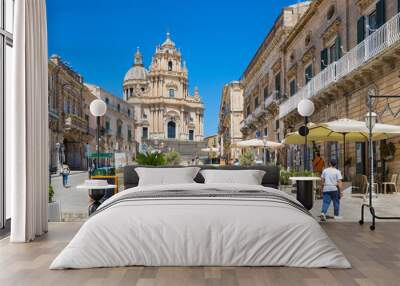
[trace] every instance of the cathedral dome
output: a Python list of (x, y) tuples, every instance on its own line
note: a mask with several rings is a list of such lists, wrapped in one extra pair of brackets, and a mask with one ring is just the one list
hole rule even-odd
[(134, 59), (134, 65), (129, 69), (124, 78), (124, 82), (132, 80), (147, 80), (147, 71), (143, 65), (142, 58), (139, 48), (137, 48)]

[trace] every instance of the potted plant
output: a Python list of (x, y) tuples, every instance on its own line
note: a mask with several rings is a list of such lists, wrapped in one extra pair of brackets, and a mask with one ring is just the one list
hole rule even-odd
[(54, 190), (51, 184), (50, 184), (48, 188), (48, 221), (51, 222), (60, 222), (61, 220), (61, 211), (60, 202), (58, 201), (54, 201)]
[(242, 154), (241, 154), (239, 158), (240, 164), (242, 166), (249, 166), (253, 164), (254, 160), (254, 153), (249, 151), (247, 151)]
[(180, 165), (181, 163), (181, 158), (179, 153), (175, 151), (172, 151), (165, 153), (165, 160), (167, 165), (171, 165), (175, 166), (176, 165)]
[(396, 148), (393, 142), (386, 143), (385, 141), (381, 143), (380, 148), (381, 156), (383, 160), (391, 160), (393, 159), (395, 154)]
[(284, 191), (288, 193), (292, 192), (293, 187), (293, 183), (289, 178), (293, 176), (294, 172), (295, 171), (290, 170), (286, 170), (282, 168), (280, 171), (280, 190)]
[(164, 153), (160, 152), (147, 152), (145, 153), (141, 153), (137, 154), (136, 161), (139, 165), (159, 166), (167, 164), (166, 163), (166, 161)]

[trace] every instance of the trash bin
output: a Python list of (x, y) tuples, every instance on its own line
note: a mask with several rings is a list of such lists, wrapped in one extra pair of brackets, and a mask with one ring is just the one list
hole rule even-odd
[(309, 210), (312, 209), (313, 205), (314, 198), (313, 193), (313, 181), (311, 180), (296, 180), (296, 198), (305, 208)]

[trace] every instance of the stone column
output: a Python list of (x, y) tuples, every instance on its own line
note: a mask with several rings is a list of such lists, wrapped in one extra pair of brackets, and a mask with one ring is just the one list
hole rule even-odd
[(186, 139), (185, 129), (184, 114), (184, 109), (185, 108), (181, 107), (180, 112), (180, 119), (181, 123), (180, 130), (180, 137), (178, 138), (182, 139)]
[(160, 133), (162, 134), (162, 138), (165, 138), (164, 122), (164, 113), (165, 107), (161, 107), (160, 112)]

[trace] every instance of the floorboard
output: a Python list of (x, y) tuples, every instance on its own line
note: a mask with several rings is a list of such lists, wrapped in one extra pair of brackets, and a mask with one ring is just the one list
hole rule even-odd
[(300, 285), (308, 286), (319, 285), (369, 285), (384, 286), (399, 285), (400, 261), (400, 222), (381, 222), (377, 224), (377, 229), (373, 232), (369, 230), (368, 225), (360, 226), (356, 223), (334, 222), (322, 225), (331, 238), (345, 254), (352, 264), (353, 268), (348, 270), (336, 269), (311, 269), (280, 267), (134, 267), (52, 271), (48, 270), (48, 266), (55, 257), (66, 245), (80, 227), (82, 223), (50, 223), (49, 233), (29, 244), (10, 244), (7, 238), (0, 240), (0, 286), (16, 286), (20, 285), (39, 286), (108, 285), (161, 286), (218, 286), (222, 285), (231, 286)]

